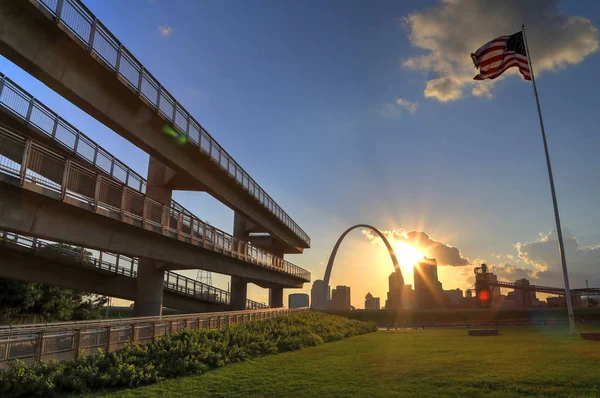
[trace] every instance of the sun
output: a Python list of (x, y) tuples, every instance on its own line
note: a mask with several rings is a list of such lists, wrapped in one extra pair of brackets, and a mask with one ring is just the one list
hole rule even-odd
[(401, 266), (406, 268), (410, 268), (414, 265), (420, 260), (424, 257), (423, 253), (413, 246), (408, 244), (404, 242), (397, 242), (395, 245), (395, 253)]

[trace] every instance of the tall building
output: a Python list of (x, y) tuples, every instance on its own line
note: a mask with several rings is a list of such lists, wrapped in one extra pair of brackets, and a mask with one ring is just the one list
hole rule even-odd
[(351, 300), (350, 287), (341, 285), (339, 285), (334, 289), (332, 290), (331, 299), (327, 306), (328, 309), (343, 311), (346, 310), (351, 310)]
[(292, 309), (297, 308), (304, 308), (309, 307), (309, 295), (305, 293), (293, 293), (288, 296), (288, 308)]
[(401, 282), (402, 279), (398, 277), (398, 276), (395, 270), (393, 273), (391, 273), (388, 279), (389, 283), (389, 290), (387, 294), (387, 299), (385, 305), (385, 309), (401, 309), (402, 307), (403, 284)]
[(365, 309), (368, 310), (380, 310), (380, 298), (378, 297), (373, 297), (371, 293), (369, 291), (365, 297)]
[(419, 261), (414, 267), (415, 302), (417, 309), (435, 309), (444, 307), (444, 298), (442, 286), (438, 280), (437, 263), (435, 259), (429, 259), (425, 258)]
[(327, 302), (330, 301), (330, 288), (328, 285), (326, 289), (327, 293), (325, 299), (322, 295), (322, 290), (324, 286), (324, 280), (315, 280), (311, 289), (311, 309), (316, 310), (323, 310), (327, 307)]
[(414, 292), (412, 289), (412, 285), (408, 284), (405, 284), (402, 289), (401, 300), (401, 308), (405, 310), (409, 310), (413, 308)]

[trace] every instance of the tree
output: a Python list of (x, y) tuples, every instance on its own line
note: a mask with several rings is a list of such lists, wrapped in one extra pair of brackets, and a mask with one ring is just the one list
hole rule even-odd
[[(0, 278), (0, 311), (6, 313), (9, 319), (15, 315), (40, 315), (46, 321), (83, 320), (100, 318), (103, 306), (109, 301), (105, 296), (80, 292), (55, 286), (48, 286), (37, 283), (12, 280)], [(50, 244), (38, 250), (41, 255), (58, 254), (59, 244)], [(80, 252), (80, 248), (63, 244), (59, 246), (62, 254), (71, 253), (71, 258), (75, 254)], [(83, 263), (92, 263), (92, 253), (86, 250), (84, 254)]]

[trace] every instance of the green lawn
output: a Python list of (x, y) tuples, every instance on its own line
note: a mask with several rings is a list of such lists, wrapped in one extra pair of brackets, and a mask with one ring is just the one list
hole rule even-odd
[[(584, 341), (578, 336), (569, 336), (563, 327), (532, 328), (528, 327), (501, 328), (501, 336), (485, 337), (468, 337), (466, 330), (382, 331), (316, 347), (262, 358), (232, 365), (200, 375), (171, 380), (151, 386), (97, 395), (116, 397), (182, 397), (205, 396), (244, 397), (256, 396), (273, 397), (315, 396), (324, 398), (334, 396), (403, 396), (410, 397), (423, 396), (486, 397), (539, 396), (600, 397), (600, 342)], [(591, 329), (579, 326), (579, 330)]]

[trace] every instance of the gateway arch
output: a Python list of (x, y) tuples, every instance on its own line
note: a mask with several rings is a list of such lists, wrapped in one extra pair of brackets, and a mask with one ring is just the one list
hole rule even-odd
[(390, 256), (401, 286), (404, 286), (404, 281), (398, 261), (394, 251), (387, 239), (380, 230), (370, 225), (364, 224), (358, 224), (349, 228), (340, 236), (333, 249), (329, 259), (323, 281), (323, 287), (321, 295), (324, 304), (327, 300), (327, 292), (332, 269), (335, 258), (340, 245), (348, 233), (357, 228), (366, 228), (371, 230), (379, 236), (385, 244)]

